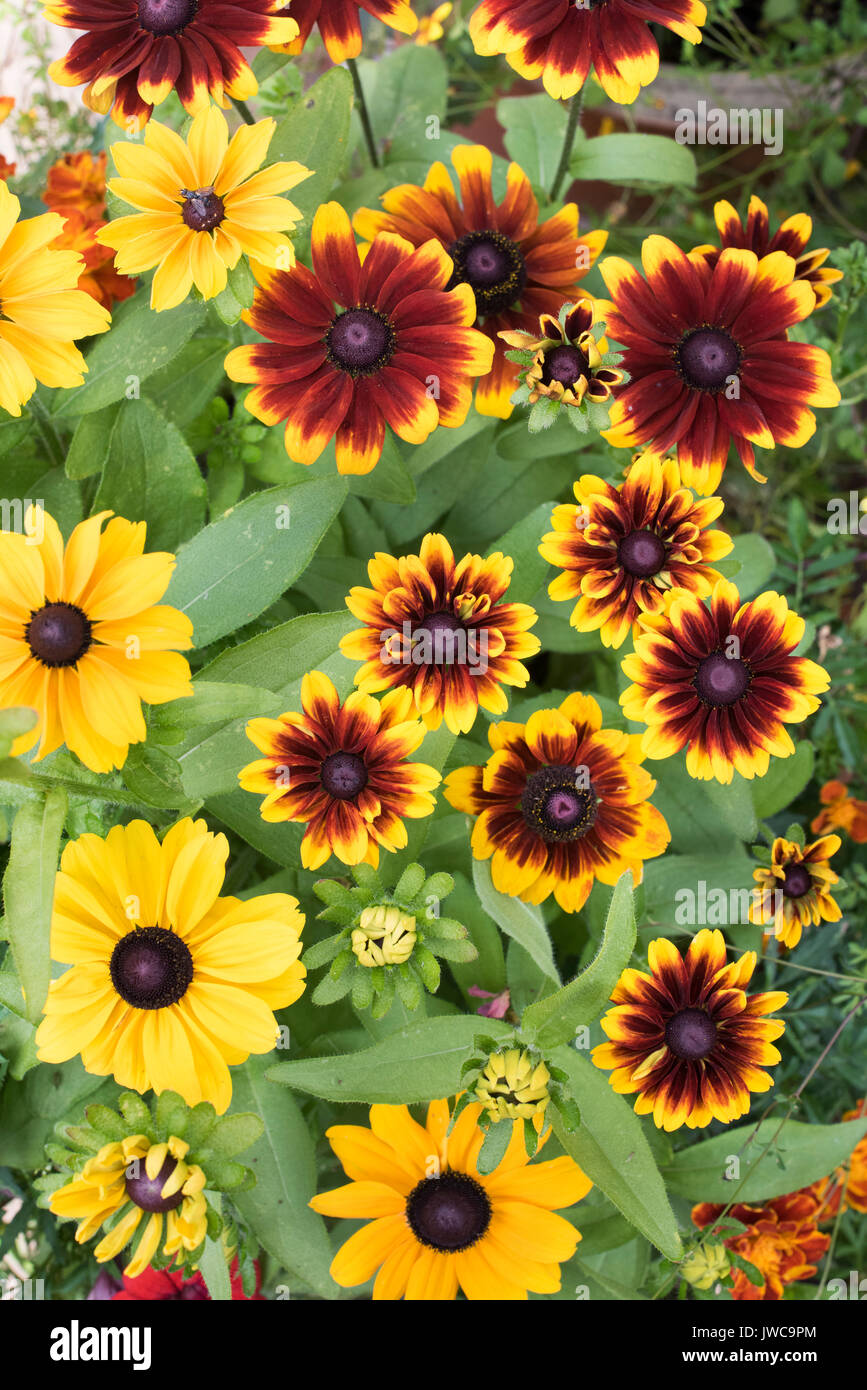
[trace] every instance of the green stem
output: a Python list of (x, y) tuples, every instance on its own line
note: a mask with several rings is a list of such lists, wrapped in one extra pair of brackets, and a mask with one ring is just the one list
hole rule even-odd
[(575, 137), (581, 122), (585, 97), (585, 85), (572, 97), (569, 108), (569, 115), (558, 167), (551, 189), (550, 196), (552, 202), (556, 200), (560, 192), (567, 173)]
[(49, 413), (41, 401), (34, 394), (29, 403), (29, 408), (47, 453), (55, 466), (63, 466), (65, 457), (65, 450)]
[(239, 99), (232, 97), (230, 99), (238, 112), (249, 126), (256, 124), (256, 119), (245, 102)]
[(351, 74), (360, 119), (372, 166), (376, 168), (381, 167), (381, 162), (378, 154), (369, 112), (355, 59), (347, 59), (347, 65)]

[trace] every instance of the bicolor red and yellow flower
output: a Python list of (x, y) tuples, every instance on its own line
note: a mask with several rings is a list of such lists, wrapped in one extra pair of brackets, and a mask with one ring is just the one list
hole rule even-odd
[(123, 767), (130, 745), (144, 741), (147, 731), (140, 704), (160, 704), (193, 694), (188, 662), (179, 652), (192, 647), (192, 625), (186, 614), (160, 602), (175, 567), (175, 556), (166, 552), (144, 553), (147, 526), (117, 517), (103, 524), (113, 513), (103, 510), (75, 527), (65, 547), (57, 522), (47, 512), (30, 508), (24, 519), (24, 534), (0, 531), (0, 707), (26, 706), (37, 711), (37, 723), (12, 744), (14, 757), (39, 746), (32, 760), (37, 762), (64, 744), (96, 773)]
[(599, 630), (604, 646), (620, 647), (630, 633), (640, 635), (639, 615), (662, 611), (666, 593), (679, 588), (705, 598), (722, 575), (711, 566), (730, 552), (734, 543), (724, 531), (707, 529), (723, 510), (723, 501), (718, 496), (700, 500), (682, 485), (677, 461), (648, 454), (637, 457), (619, 488), (590, 473), (582, 476), (573, 486), (578, 505), (560, 504), (552, 512), (553, 531), (544, 536), (538, 553), (562, 571), (547, 587), (551, 599), (577, 600), (569, 621), (580, 632)]
[(715, 1119), (727, 1124), (749, 1113), (752, 1093), (765, 1093), (774, 1082), (764, 1067), (781, 1061), (774, 1043), (785, 1031), (784, 1021), (765, 1017), (785, 1005), (789, 995), (777, 991), (750, 995), (745, 992), (757, 964), (756, 952), (748, 952), (729, 964), (722, 932), (703, 929), (694, 937), (684, 957), (670, 940), (659, 938), (648, 945), (649, 973), (629, 968), (623, 972), (611, 996), (614, 1006), (600, 1020), (609, 1041), (592, 1049), (594, 1065), (611, 1072), (610, 1083), (616, 1093), (636, 1096), (633, 1108), (638, 1115), (651, 1115), (657, 1129), (702, 1128)]
[(297, 822), (307, 826), (299, 851), (304, 868), (319, 869), (333, 852), (343, 863), (378, 865), (380, 846), (392, 852), (404, 848), (408, 842), (404, 818), (421, 818), (432, 813), (435, 802), (431, 793), (441, 780), (439, 773), (425, 764), (405, 761), (420, 746), (426, 733), (424, 724), (414, 716), (412, 691), (405, 687), (388, 692), (381, 701), (355, 690), (341, 703), (332, 681), (318, 670), (304, 676), (301, 689), (302, 712), (287, 712), (278, 719), (258, 718), (247, 723), (247, 735), (264, 756), (240, 770), (239, 781), (244, 790), (265, 796), (259, 813), (266, 822)]
[(867, 802), (853, 797), (845, 784), (837, 780), (833, 780), (823, 785), (820, 792), (820, 800), (823, 807), (811, 823), (811, 830), (816, 834), (822, 834), (830, 830), (843, 829), (855, 843), (867, 843)]
[(819, 695), (831, 685), (827, 672), (814, 661), (793, 655), (805, 632), (804, 620), (789, 610), (786, 598), (774, 592), (763, 593), (743, 605), (733, 583), (719, 579), (708, 607), (695, 595), (679, 589), (666, 595), (663, 612), (642, 614), (634, 651), (623, 659), (622, 670), (634, 683), (619, 698), (627, 718), (648, 725), (642, 739), (643, 754), (651, 759), (670, 758), (686, 746), (686, 769), (693, 778), (730, 783), (735, 770), (746, 778), (765, 776), (772, 756), (789, 757), (796, 749), (785, 725), (802, 722), (820, 706)]
[(528, 389), (528, 403), (534, 404), (542, 397), (559, 404), (580, 408), (583, 402), (603, 404), (611, 399), (613, 389), (623, 381), (623, 374), (604, 361), (608, 351), (607, 341), (592, 332), (594, 320), (598, 320), (598, 304), (585, 297), (569, 310), (565, 305), (557, 318), (550, 314), (541, 314), (537, 333), (514, 330), (500, 331), (498, 336), (509, 348), (528, 355), (525, 365), (518, 361), (519, 378)]
[(635, 884), (642, 881), (643, 860), (663, 854), (671, 836), (665, 820), (648, 799), (657, 785), (643, 766), (639, 738), (616, 730), (603, 730), (601, 710), (594, 698), (576, 693), (568, 696), (558, 709), (537, 710), (524, 725), (505, 721), (489, 725), (488, 738), (493, 751), (485, 766), (462, 767), (446, 776), (445, 797), (455, 809), (477, 817), (472, 834), (472, 853), (477, 860), (491, 859), (492, 879), (496, 890), (538, 905), (552, 894), (566, 913), (581, 910), (595, 881), (613, 885), (626, 870), (631, 870)]
[(508, 704), (504, 686), (524, 687), (530, 678), (524, 661), (538, 652), (540, 642), (529, 630), (538, 618), (530, 605), (505, 601), (513, 568), (513, 560), (498, 551), (487, 558), (468, 553), (457, 563), (446, 537), (430, 532), (423, 540), (418, 555), (395, 557), (379, 551), (367, 566), (372, 588), (354, 587), (345, 600), (349, 611), (365, 625), (341, 639), (340, 648), (345, 656), (364, 663), (355, 675), (355, 683), (364, 693), (376, 693), (396, 686), (411, 689), (414, 708), (429, 729), (437, 729), (443, 719), (454, 734), (471, 730), (479, 707), (497, 715), (505, 712)]
[(786, 1285), (810, 1278), (817, 1273), (818, 1263), (829, 1247), (831, 1237), (819, 1231), (816, 1224), (819, 1217), (817, 1201), (813, 1190), (808, 1188), (758, 1204), (736, 1203), (731, 1207), (710, 1203), (697, 1204), (692, 1211), (692, 1220), (701, 1229), (711, 1228), (723, 1213), (746, 1226), (748, 1230), (723, 1240), (727, 1249), (743, 1258), (760, 1274), (762, 1283), (754, 1284), (742, 1268), (734, 1267), (732, 1297), (737, 1301), (767, 1301), (783, 1299)]
[(592, 1183), (570, 1157), (564, 1156), (530, 1165), (525, 1147), (523, 1121), (515, 1121), (506, 1152), (492, 1173), (479, 1172), (478, 1159), (485, 1135), (478, 1123), (480, 1104), (466, 1104), (449, 1132), (451, 1108), (446, 1099), (430, 1102), (424, 1126), (413, 1118), (407, 1106), (372, 1105), (369, 1126), (333, 1125), (326, 1134), (350, 1182), (313, 1198), (310, 1205), (323, 1215), (367, 1220), (341, 1247), (331, 1266), (331, 1277), (342, 1287), (358, 1286), (375, 1275), (372, 1300), (451, 1301), (460, 1290), (469, 1301), (526, 1301), (529, 1292), (555, 1294), (561, 1287), (560, 1265), (571, 1258), (582, 1236), (556, 1209), (573, 1206), (587, 1194)]
[(119, 176), (108, 183), (113, 194), (140, 210), (135, 215), (118, 218), (98, 231), (98, 242), (116, 249), (115, 265), (123, 272), (134, 274), (156, 267), (151, 290), (151, 307), (159, 312), (183, 302), (194, 284), (206, 300), (226, 289), (228, 274), (244, 255), (270, 269), (294, 265), (294, 248), (285, 233), (294, 229), (302, 214), (288, 199), (278, 196), (310, 176), (311, 171), (296, 161), (281, 161), (260, 170), (277, 124), (272, 118), (239, 127), (229, 140), (228, 123), (218, 107), (210, 105), (193, 118), (186, 141), (170, 128), (152, 120), (145, 130), (144, 143), (120, 143), (110, 148)]
[(126, 0), (49, 0), (43, 13), (50, 22), (80, 32), (65, 57), (50, 64), (49, 76), (62, 87), (84, 86), (83, 99), (87, 107), (103, 115), (110, 111), (114, 122), (136, 135), (155, 109), (174, 90), (188, 112), (194, 116), (207, 107), (210, 98), (226, 108), (231, 97), (242, 101), (256, 94), (259, 87), (242, 49), (289, 41), (298, 34), (298, 24), (281, 10), (280, 0)]
[(546, 91), (557, 100), (570, 98), (584, 85), (591, 67), (608, 98), (623, 105), (636, 100), (641, 88), (653, 82), (659, 71), (659, 49), (648, 24), (658, 23), (694, 45), (702, 41), (700, 29), (708, 14), (703, 0), (607, 0), (603, 3), (575, 3), (571, 0), (537, 0), (531, 5), (517, 5), (511, 0), (483, 0), (470, 18), (469, 29), (476, 53), (485, 56), (503, 54), (511, 67), (528, 81), (542, 80)]
[(386, 423), (404, 442), (422, 444), (439, 424), (455, 428), (464, 422), (472, 399), (472, 379), (491, 370), (493, 343), (472, 327), (477, 313), (472, 289), (464, 283), (450, 288), (453, 263), (434, 239), (416, 248), (401, 236), (377, 235), (362, 262), (346, 211), (333, 201), (317, 209), (312, 228), (312, 273), (300, 264), (286, 272), (256, 272), (261, 286), (244, 318), (267, 341), (236, 347), (225, 358), (230, 379), (256, 385), (245, 399), (250, 412), (269, 426), (285, 420), (285, 450), (296, 463), (313, 464), (334, 437), (338, 471), (360, 475), (372, 471), (382, 454)]
[(729, 247), (752, 250), (760, 259), (771, 252), (783, 251), (796, 261), (795, 281), (803, 280), (809, 283), (815, 295), (815, 307), (823, 307), (832, 297), (831, 286), (843, 279), (843, 272), (825, 264), (831, 252), (826, 248), (807, 250), (813, 227), (811, 216), (801, 213), (787, 218), (771, 236), (768, 208), (760, 198), (754, 195), (750, 201), (745, 225), (733, 205), (724, 199), (714, 205), (714, 216), (720, 239), (720, 247), (706, 244), (693, 249), (693, 255), (699, 253), (713, 266), (723, 250)]
[(831, 893), (839, 877), (830, 867), (829, 861), (840, 848), (841, 840), (837, 835), (828, 835), (804, 846), (779, 836), (773, 841), (770, 865), (757, 868), (753, 874), (756, 885), (749, 914), (750, 922), (772, 928), (774, 936), (788, 949), (798, 944), (804, 928), (825, 921), (840, 921), (841, 910)]
[(17, 417), (40, 383), (49, 387), (71, 388), (82, 384), (87, 366), (74, 340), (108, 331), (110, 314), (77, 286), (85, 264), (77, 251), (53, 249), (51, 244), (64, 232), (63, 218), (57, 213), (46, 213), (33, 218), (19, 220), (21, 204), (0, 179), (0, 391), (0, 408)]
[(492, 371), (478, 383), (475, 406), (483, 414), (507, 419), (512, 412), (511, 398), (520, 369), (505, 357), (505, 348), (498, 336), (502, 330), (537, 331), (541, 314), (556, 316), (565, 301), (579, 298), (579, 286), (606, 243), (607, 233), (601, 230), (579, 236), (579, 210), (572, 202), (540, 224), (538, 204), (527, 176), (515, 162), (509, 165), (506, 196), (498, 205), (492, 190), (492, 154), (484, 146), (455, 146), (451, 158), (459, 179), (459, 198), (445, 164), (433, 164), (422, 187), (405, 183), (382, 195), (383, 211), (360, 208), (352, 221), (357, 233), (370, 241), (383, 231), (395, 234), (419, 246), (435, 238), (453, 263), (449, 285), (470, 286), (475, 296), (478, 326), (495, 348)]
[(72, 967), (52, 981), (36, 1037), (39, 1060), (56, 1064), (80, 1054), (85, 1069), (140, 1092), (174, 1090), (192, 1107), (205, 1099), (223, 1114), (233, 1096), (230, 1067), (273, 1048), (280, 1032), (273, 1010), (291, 1005), (303, 992), (306, 972), (300, 961), (303, 918), (295, 898), (278, 892), (242, 900), (221, 894), (229, 848), (225, 835), (211, 833), (204, 821), (186, 818), (173, 825), (160, 843), (151, 825), (139, 819), (112, 829), (104, 839), (89, 833), (66, 844), (56, 880), (51, 935), (51, 957)]
[(297, 36), (287, 42), (269, 43), (269, 48), (295, 55), (302, 51), (314, 27), (318, 28), (331, 63), (338, 64), (359, 56), (362, 50), (361, 10), (401, 34), (411, 35), (416, 32), (418, 20), (407, 0), (293, 0), (287, 5), (284, 0), (278, 0), (277, 13), (289, 17), (297, 24)]
[(646, 279), (629, 262), (612, 256), (599, 266), (613, 303), (603, 308), (608, 334), (625, 348), (622, 365), (631, 380), (617, 392), (605, 438), (617, 447), (649, 446), (659, 455), (676, 448), (683, 482), (704, 496), (716, 491), (733, 442), (745, 469), (760, 483), (767, 480), (756, 468), (754, 448), (800, 447), (814, 435), (817, 420), (810, 407), (832, 407), (840, 402), (840, 392), (831, 378), (831, 360), (825, 349), (788, 340), (787, 329), (807, 318), (817, 302), (810, 284), (795, 278), (797, 267), (792, 257), (779, 250), (759, 259), (753, 251), (728, 248), (712, 266), (700, 253), (686, 254), (667, 238), (653, 234), (642, 243), (642, 262)]

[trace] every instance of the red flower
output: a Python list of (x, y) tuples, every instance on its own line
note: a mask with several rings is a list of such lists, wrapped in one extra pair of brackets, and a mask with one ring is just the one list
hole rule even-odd
[[(123, 1289), (112, 1296), (112, 1301), (196, 1301), (211, 1300), (203, 1276), (198, 1272), (186, 1279), (180, 1271), (164, 1270), (158, 1271), (149, 1267), (136, 1277), (123, 1276)], [(251, 1301), (244, 1292), (238, 1269), (238, 1263), (235, 1259), (230, 1270), (232, 1300)], [(252, 1300), (264, 1301), (264, 1296), (260, 1293), (261, 1271), (256, 1261), (256, 1284)]]
[(795, 280), (806, 280), (814, 291), (817, 307), (821, 307), (833, 297), (830, 286), (843, 278), (843, 271), (824, 265), (830, 253), (826, 247), (807, 251), (807, 245), (812, 234), (812, 220), (807, 214), (796, 214), (786, 219), (772, 237), (770, 231), (768, 208), (756, 195), (750, 199), (746, 224), (742, 223), (734, 206), (724, 199), (716, 203), (714, 209), (715, 220), (720, 237), (721, 246), (703, 245), (693, 251), (702, 254), (711, 266), (715, 265), (724, 249), (729, 247), (752, 250), (760, 259), (773, 251), (783, 251), (796, 261)]
[(362, 34), (359, 10), (363, 11), (392, 28), (406, 35), (415, 33), (419, 21), (406, 0), (292, 0), (277, 13), (290, 17), (299, 26), (300, 32), (297, 38), (288, 43), (269, 46), (294, 55), (301, 52), (315, 24), (317, 25), (329, 57), (334, 64), (359, 56), (362, 50)]

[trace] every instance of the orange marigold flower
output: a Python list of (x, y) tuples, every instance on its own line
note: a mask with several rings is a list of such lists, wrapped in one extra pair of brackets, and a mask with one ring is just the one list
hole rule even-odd
[(98, 243), (95, 238), (98, 230), (108, 224), (104, 220), (91, 220), (87, 213), (75, 207), (54, 209), (64, 218), (64, 230), (51, 244), (53, 249), (74, 250), (82, 256), (84, 264), (77, 287), (88, 294), (106, 309), (111, 310), (113, 304), (127, 299), (135, 293), (136, 279), (118, 273), (115, 268), (113, 250)]
[[(820, 1203), (821, 1213), (818, 1219), (823, 1222), (835, 1218), (842, 1207), (843, 1212), (850, 1209), (867, 1214), (867, 1134), (856, 1145), (846, 1163), (837, 1168), (833, 1174), (813, 1185)], [(844, 1122), (867, 1118), (867, 1097), (859, 1100), (854, 1108), (845, 1112), (842, 1118)]]
[(64, 212), (73, 209), (80, 211), (89, 220), (98, 220), (104, 217), (106, 204), (106, 176), (107, 152), (101, 151), (96, 157), (89, 151), (64, 154), (48, 171), (45, 190), (41, 196), (44, 203), (53, 210)]
[(833, 829), (844, 829), (856, 843), (867, 843), (867, 802), (852, 798), (845, 784), (837, 780), (832, 780), (823, 786), (820, 793), (820, 799), (824, 808), (811, 823), (811, 829), (814, 833), (821, 834)]
[[(725, 1246), (755, 1267), (762, 1277), (761, 1285), (753, 1284), (741, 1268), (734, 1269), (733, 1299), (741, 1301), (781, 1300), (785, 1285), (812, 1277), (816, 1273), (818, 1261), (828, 1248), (831, 1238), (817, 1229), (820, 1207), (813, 1188), (806, 1188), (756, 1205), (736, 1203), (728, 1213), (731, 1218), (747, 1226), (747, 1230), (724, 1241)], [(692, 1209), (692, 1220), (700, 1228), (711, 1226), (725, 1209), (722, 1204), (700, 1203)]]
[(14, 162), (9, 162), (0, 154), (0, 181), (4, 182), (15, 175), (17, 164)]

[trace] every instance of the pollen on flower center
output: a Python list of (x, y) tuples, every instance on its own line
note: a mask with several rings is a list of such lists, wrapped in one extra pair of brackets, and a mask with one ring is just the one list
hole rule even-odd
[(636, 530), (623, 537), (618, 546), (618, 554), (621, 565), (628, 573), (637, 578), (646, 578), (658, 574), (664, 566), (666, 555), (665, 545), (656, 533), (646, 530)]
[(712, 328), (700, 328), (687, 333), (675, 351), (680, 373), (688, 385), (698, 390), (717, 392), (722, 390), (730, 377), (737, 374), (742, 354), (740, 348), (727, 332)]
[(527, 270), (523, 255), (517, 245), (499, 232), (488, 230), (466, 234), (447, 249), (454, 263), (454, 271), (447, 289), (466, 282), (473, 288), (479, 315), (491, 314), (507, 308), (518, 301), (527, 279)]
[(490, 1223), (492, 1212), (490, 1201), (483, 1187), (475, 1179), (464, 1173), (447, 1171), (440, 1176), (423, 1179), (407, 1197), (406, 1216), (413, 1233), (422, 1244), (441, 1252), (456, 1252), (472, 1246), (484, 1235)]
[(732, 704), (743, 696), (750, 684), (750, 672), (745, 663), (738, 658), (728, 657), (722, 652), (716, 652), (704, 659), (699, 665), (693, 684), (701, 700), (710, 705), (717, 706)]
[(325, 338), (329, 362), (353, 376), (373, 374), (387, 364), (396, 347), (396, 337), (389, 321), (377, 311), (363, 307), (353, 307), (338, 315), (332, 323)]
[(225, 208), (223, 200), (214, 192), (213, 188), (204, 188), (196, 190), (181, 189), (185, 199), (182, 210), (182, 218), (186, 226), (197, 232), (209, 232), (221, 223), (225, 216)]
[(62, 667), (75, 665), (91, 646), (92, 638), (91, 624), (82, 610), (76, 606), (61, 602), (47, 604), (32, 613), (25, 630), (25, 638), (35, 658), (47, 667)]
[(193, 978), (193, 960), (188, 946), (174, 931), (154, 926), (134, 929), (119, 940), (114, 947), (109, 964), (110, 977), (117, 994), (135, 1008), (151, 1010), (170, 1007), (184, 996)]
[(665, 1040), (670, 1050), (679, 1058), (690, 1061), (697, 1061), (709, 1055), (713, 1049), (717, 1038), (717, 1025), (703, 1009), (689, 1008), (676, 1013), (667, 1023), (665, 1031)]
[(198, 9), (198, 0), (138, 0), (137, 10), (139, 26), (156, 35), (163, 36), (180, 32), (196, 14)]
[(322, 785), (331, 796), (341, 800), (351, 800), (359, 794), (367, 784), (368, 772), (362, 757), (357, 754), (340, 751), (332, 754), (325, 758), (320, 769), (320, 778)]
[(521, 811), (527, 825), (548, 843), (577, 840), (588, 831), (595, 821), (598, 800), (592, 789), (579, 787), (577, 780), (577, 769), (570, 766), (550, 766), (541, 769), (529, 777), (521, 799)]
[(542, 371), (542, 380), (546, 385), (555, 380), (568, 387), (573, 386), (589, 369), (589, 363), (585, 354), (578, 348), (568, 345), (562, 345), (551, 350), (545, 355)]
[(803, 864), (790, 864), (785, 868), (782, 889), (784, 896), (792, 898), (798, 898), (804, 896), (812, 886), (812, 879), (808, 869)]
[(176, 1208), (182, 1204), (185, 1195), (181, 1189), (168, 1196), (162, 1196), (162, 1188), (177, 1167), (177, 1160), (168, 1155), (155, 1178), (149, 1178), (143, 1161), (137, 1164), (138, 1172), (136, 1176), (126, 1175), (125, 1180), (126, 1195), (142, 1210), (151, 1213), (163, 1213)]

